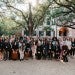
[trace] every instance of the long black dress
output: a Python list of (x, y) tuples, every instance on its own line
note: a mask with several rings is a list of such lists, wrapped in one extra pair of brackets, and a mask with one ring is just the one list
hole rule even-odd
[(37, 46), (36, 53), (36, 57), (39, 61), (41, 59), (42, 53), (42, 49), (41, 45), (39, 46)]

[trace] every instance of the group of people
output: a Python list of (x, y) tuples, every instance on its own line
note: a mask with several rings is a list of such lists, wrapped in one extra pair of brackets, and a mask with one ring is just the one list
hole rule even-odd
[(45, 59), (53, 60), (51, 59), (59, 60), (63, 60), (63, 62), (68, 62), (68, 56), (72, 56), (72, 58), (75, 54), (75, 39), (73, 38), (62, 38), (58, 39), (55, 37), (51, 38), (53, 39), (49, 38), (41, 38), (37, 37), (39, 38), (28, 37), (24, 36), (26, 37), (19, 37), (15, 38), (17, 37), (13, 38), (15, 37), (9, 38), (2, 38), (1, 36), (0, 41), (0, 60), (19, 60), (21, 61), (25, 59), (28, 60), (29, 58), (41, 60), (42, 59), (47, 60)]

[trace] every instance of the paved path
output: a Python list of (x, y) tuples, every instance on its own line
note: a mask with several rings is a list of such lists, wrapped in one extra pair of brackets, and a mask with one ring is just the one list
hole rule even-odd
[(13, 60), (9, 61), (0, 61), (0, 75), (75, 75), (75, 58), (73, 59), (70, 58), (69, 62), (67, 63), (63, 63), (59, 61), (51, 60), (53, 61), (49, 60), (30, 60), (32, 59), (21, 61), (21, 63), (18, 59), (18, 61), (11, 61)]

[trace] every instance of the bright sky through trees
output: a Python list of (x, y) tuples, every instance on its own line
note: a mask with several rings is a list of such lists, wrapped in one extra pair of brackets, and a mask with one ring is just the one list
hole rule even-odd
[(37, 2), (37, 0), (28, 0), (25, 2), (31, 3), (32, 6), (36, 6)]

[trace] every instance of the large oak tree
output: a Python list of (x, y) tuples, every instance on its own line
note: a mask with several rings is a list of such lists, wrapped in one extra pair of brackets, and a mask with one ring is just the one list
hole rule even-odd
[[(31, 35), (32, 35), (34, 30), (38, 27), (38, 26), (43, 25), (44, 20), (46, 16), (46, 13), (49, 8), (52, 4), (52, 1), (48, 0), (44, 0), (46, 1), (39, 3), (38, 1), (38, 3), (34, 8), (29, 2), (28, 5), (29, 3), (28, 10), (26, 11), (24, 11), (16, 7), (17, 4), (19, 5), (21, 2), (21, 4), (25, 5), (28, 4), (24, 2), (27, 0), (20, 0), (20, 3), (17, 2), (17, 3), (13, 3), (11, 2), (15, 0), (10, 1), (12, 0), (4, 0), (2, 1), (3, 5), (1, 6), (4, 6), (6, 9), (5, 10), (8, 10), (8, 13), (9, 11), (11, 15), (8, 17), (10, 18), (20, 26), (18, 27), (23, 26), (24, 29), (25, 27), (25, 31), (28, 31), (30, 36)], [(25, 9), (27, 8), (26, 6)], [(7, 11), (5, 11), (3, 11), (5, 12)], [(1, 8), (3, 9), (2, 7)]]

